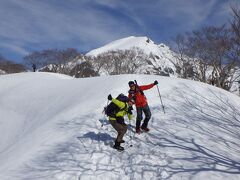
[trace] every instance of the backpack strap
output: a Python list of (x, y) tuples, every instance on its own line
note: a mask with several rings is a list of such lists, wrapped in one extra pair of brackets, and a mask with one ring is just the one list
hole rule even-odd
[(116, 113), (116, 114), (121, 111), (123, 110), (127, 112), (128, 112), (127, 105), (126, 101), (125, 103), (124, 101), (125, 106), (123, 108), (119, 108), (119, 109)]
[(127, 106), (127, 104), (128, 103), (124, 102), (125, 105), (124, 108), (120, 109), (121, 110), (125, 110)]

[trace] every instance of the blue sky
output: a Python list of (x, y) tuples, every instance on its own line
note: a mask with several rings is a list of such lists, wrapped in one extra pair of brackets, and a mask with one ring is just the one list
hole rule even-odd
[(231, 17), (230, 4), (239, 4), (239, 0), (0, 0), (0, 54), (9, 59), (21, 62), (22, 57), (32, 52), (50, 48), (57, 48), (61, 49), (68, 48), (75, 48), (84, 53), (88, 51), (101, 46), (114, 40), (129, 36), (148, 36), (156, 43), (164, 43), (169, 45), (177, 34), (197, 29), (205, 25), (221, 25), (229, 22)]

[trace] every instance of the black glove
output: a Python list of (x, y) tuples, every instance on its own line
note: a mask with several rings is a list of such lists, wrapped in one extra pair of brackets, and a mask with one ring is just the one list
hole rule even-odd
[(133, 114), (131, 109), (128, 109), (128, 114)]
[(134, 114), (132, 112), (133, 108), (131, 105), (128, 109), (128, 114)]
[(158, 81), (156, 79), (153, 84), (156, 85), (158, 84)]
[(111, 94), (110, 93), (108, 96), (108, 100), (110, 100), (111, 102), (112, 98)]

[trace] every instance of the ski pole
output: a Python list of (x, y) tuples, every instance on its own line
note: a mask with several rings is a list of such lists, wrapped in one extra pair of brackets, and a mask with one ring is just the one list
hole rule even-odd
[[(109, 99), (107, 102), (106, 108), (105, 106), (102, 112), (103, 116), (102, 120), (104, 120), (105, 114), (106, 109), (109, 104)], [(101, 122), (101, 126), (102, 128), (104, 124), (103, 123), (103, 122), (99, 121)]]
[(129, 129), (130, 133), (129, 131), (130, 141), (130, 147), (134, 146), (132, 144), (132, 138), (131, 127), (131, 123), (129, 119), (129, 123), (130, 127)]
[(161, 96), (158, 85), (157, 86), (157, 87), (160, 99), (162, 107), (164, 114), (165, 114), (164, 106), (162, 100)]
[(104, 108), (102, 112), (104, 114), (105, 111), (109, 103), (109, 99), (107, 102), (107, 104)]

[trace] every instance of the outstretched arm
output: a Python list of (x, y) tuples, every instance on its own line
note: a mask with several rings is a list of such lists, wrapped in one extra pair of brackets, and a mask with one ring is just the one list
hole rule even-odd
[(151, 88), (155, 85), (153, 82), (152, 84), (139, 86), (140, 90), (145, 91), (143, 90), (147, 90)]

